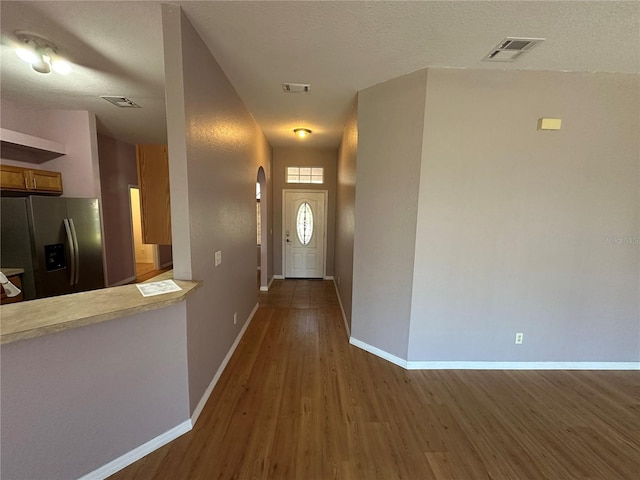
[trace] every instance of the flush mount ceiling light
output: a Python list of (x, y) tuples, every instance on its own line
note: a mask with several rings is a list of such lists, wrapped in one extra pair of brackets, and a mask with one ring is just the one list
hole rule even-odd
[(310, 135), (313, 132), (309, 129), (305, 128), (297, 128), (292, 131), (301, 139), (303, 139)]
[(36, 72), (46, 74), (50, 73), (52, 69), (58, 73), (65, 74), (69, 73), (71, 69), (70, 63), (60, 56), (58, 47), (52, 42), (40, 36), (24, 31), (16, 31), (15, 34), (19, 43), (16, 49), (17, 56), (31, 65), (32, 69)]
[(543, 38), (525, 38), (507, 37), (487, 54), (482, 60), (484, 61), (503, 62), (512, 62), (519, 58), (544, 40)]

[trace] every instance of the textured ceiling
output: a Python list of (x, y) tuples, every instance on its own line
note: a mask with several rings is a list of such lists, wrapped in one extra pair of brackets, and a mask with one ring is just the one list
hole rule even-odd
[[(298, 144), (291, 130), (300, 125), (315, 131), (305, 144), (337, 147), (346, 115), (358, 90), (425, 67), (612, 72), (640, 73), (640, 2), (529, 1), (339, 2), (322, 1), (270, 2), (202, 2), (178, 2), (205, 41), (273, 146)], [(100, 131), (131, 143), (164, 142), (166, 137), (160, 2), (8, 2), (0, 2), (2, 43), (0, 73), (1, 97), (49, 108), (86, 109), (97, 113)], [(19, 29), (34, 31), (56, 42), (74, 63), (74, 71), (68, 76), (35, 74), (10, 51), (13, 32)], [(507, 36), (542, 37), (547, 40), (513, 64), (480, 62), (490, 49)], [(118, 109), (97, 97), (101, 95), (124, 95), (144, 107), (140, 109)], [(282, 93), (281, 82), (312, 83), (312, 92), (306, 95)]]

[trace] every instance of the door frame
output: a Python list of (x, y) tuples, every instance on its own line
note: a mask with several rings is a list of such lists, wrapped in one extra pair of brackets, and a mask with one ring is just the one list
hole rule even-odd
[[(133, 215), (132, 208), (133, 208), (131, 200), (131, 190), (134, 189), (140, 191), (140, 186), (132, 184), (128, 184), (127, 192), (129, 207), (129, 222), (131, 235), (131, 239), (133, 258), (133, 266), (134, 278), (137, 278), (136, 247), (134, 237)], [(147, 244), (152, 246), (153, 261), (154, 269), (158, 270), (160, 269), (159, 260), (159, 246), (156, 244)], [(140, 212), (142, 211), (140, 207)]]
[(282, 189), (282, 216), (281, 225), (282, 223), (281, 236), (282, 262), (282, 274), (283, 278), (286, 278), (286, 246), (285, 242), (286, 220), (286, 194), (290, 192), (293, 193), (323, 193), (324, 213), (324, 230), (322, 242), (323, 244), (323, 255), (322, 278), (326, 279), (327, 247), (327, 231), (328, 227), (327, 222), (328, 214), (327, 210), (328, 204), (328, 190), (324, 189), (290, 189)]

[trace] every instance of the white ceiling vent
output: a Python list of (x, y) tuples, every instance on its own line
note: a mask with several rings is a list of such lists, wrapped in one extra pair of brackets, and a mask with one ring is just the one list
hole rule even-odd
[(508, 37), (499, 44), (486, 55), (483, 59), (483, 61), (505, 62), (510, 62), (514, 61), (529, 51), (544, 40), (543, 38), (524, 38)]
[(310, 84), (296, 83), (282, 83), (282, 87), (284, 92), (289, 93), (309, 93), (311, 86)]
[(118, 107), (125, 108), (141, 108), (141, 107), (129, 99), (125, 97), (117, 96), (100, 96), (105, 100), (113, 104)]

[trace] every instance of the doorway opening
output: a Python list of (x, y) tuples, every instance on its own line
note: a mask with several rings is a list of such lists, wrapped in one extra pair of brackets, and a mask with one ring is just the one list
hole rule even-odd
[(268, 198), (266, 174), (263, 167), (259, 167), (257, 174), (256, 185), (256, 221), (257, 229), (256, 234), (257, 248), (257, 274), (258, 286), (260, 291), (268, 291), (269, 280), (268, 275), (268, 226), (267, 207), (269, 198)]
[(154, 244), (147, 244), (143, 243), (142, 228), (142, 218), (139, 187), (129, 185), (130, 210), (131, 214), (132, 237), (136, 282), (140, 282), (151, 278), (159, 273), (159, 269), (158, 246)]

